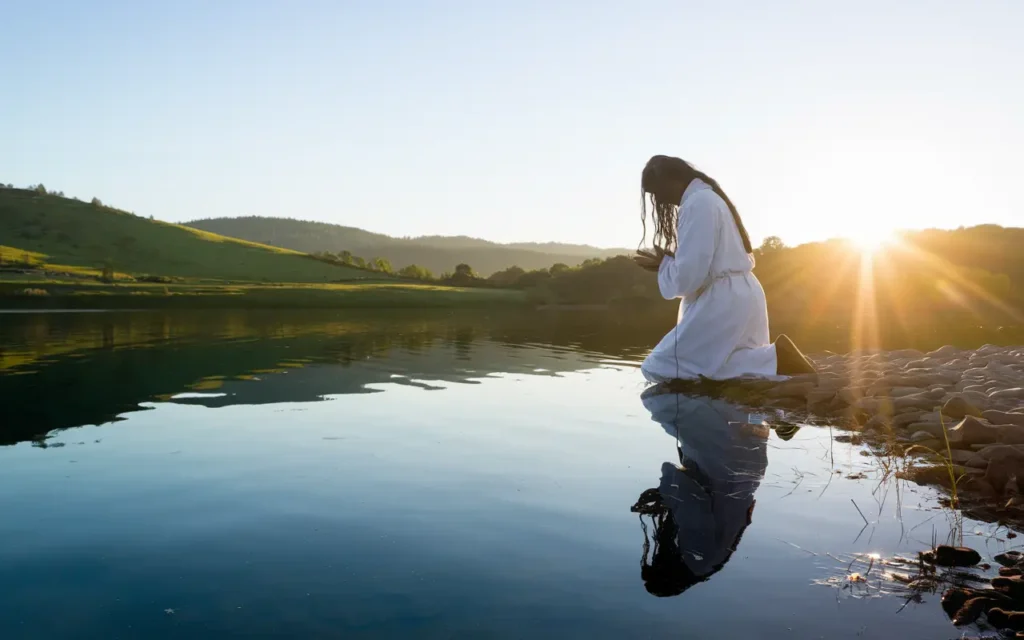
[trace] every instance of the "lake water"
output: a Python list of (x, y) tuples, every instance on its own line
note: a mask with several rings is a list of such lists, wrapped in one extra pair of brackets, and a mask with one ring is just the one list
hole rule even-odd
[[(646, 391), (637, 365), (661, 332), (593, 316), (426, 316), (242, 312), (201, 314), (0, 314), (0, 471), (0, 638), (416, 637), (421, 638), (952, 638), (960, 635), (941, 611), (938, 593), (924, 593), (908, 603), (879, 568), (853, 554), (910, 555), (946, 538), (954, 526), (932, 491), (889, 478), (880, 462), (821, 426), (786, 427), (781, 419), (713, 400)], [(964, 541), (989, 555), (1009, 546), (997, 529), (966, 520)]]

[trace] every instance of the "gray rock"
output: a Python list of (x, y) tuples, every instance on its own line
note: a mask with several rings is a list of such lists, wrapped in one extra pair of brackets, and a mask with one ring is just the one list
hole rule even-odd
[(897, 412), (907, 409), (919, 409), (926, 410), (934, 408), (937, 404), (937, 399), (927, 392), (923, 392), (892, 399), (892, 403)]
[(1024, 414), (1003, 411), (991, 410), (982, 411), (982, 417), (994, 424), (1006, 424), (1020, 426), (1024, 427)]
[[(931, 438), (912, 443), (912, 446), (920, 449), (928, 453), (940, 454), (946, 450), (946, 445), (944, 441), (937, 438), (931, 437)], [(920, 451), (916, 453), (921, 453)]]
[(923, 412), (915, 411), (911, 411), (907, 412), (902, 412), (892, 418), (891, 423), (894, 428), (903, 429), (916, 422), (930, 422), (927, 420), (922, 420)]
[(910, 437), (910, 441), (914, 443), (921, 443), (925, 441), (931, 440), (935, 440), (935, 435), (928, 431), (922, 430), (913, 433)]
[(917, 387), (903, 386), (889, 388), (889, 395), (894, 398), (907, 396), (917, 394), (922, 392), (922, 389)]
[(1024, 458), (1014, 457), (1007, 456), (991, 459), (985, 473), (985, 480), (999, 493), (1004, 493), (1007, 487), (1012, 487), (1012, 482), (1019, 478), (1024, 477)]
[(982, 412), (962, 396), (954, 396), (945, 402), (942, 408), (941, 413), (952, 418), (959, 420), (969, 415), (975, 417), (982, 417)]
[(949, 489), (952, 485), (950, 472), (952, 468), (953, 478), (970, 477), (979, 477), (983, 474), (979, 470), (957, 465), (932, 465), (928, 466), (915, 466), (897, 475), (911, 480), (921, 485), (939, 485)]
[(815, 383), (811, 382), (798, 382), (788, 381), (778, 385), (769, 391), (767, 395), (772, 398), (804, 398), (815, 389)]
[(837, 390), (837, 397), (844, 401), (848, 405), (855, 405), (856, 403), (867, 395), (866, 390), (862, 387), (847, 387)]
[(977, 452), (958, 449), (952, 449), (950, 453), (952, 462), (969, 468), (982, 469), (986, 468), (989, 463), (986, 459), (980, 456)]
[(823, 403), (830, 403), (836, 395), (835, 390), (825, 389), (816, 389), (808, 393), (806, 397), (809, 404), (815, 405)]
[(959, 446), (970, 447), (974, 445), (1000, 443), (1000, 431), (972, 416), (968, 416), (955, 426), (948, 430), (948, 437), (951, 443), (955, 443)]
[(1020, 457), (1024, 462), (1024, 446), (999, 444), (986, 445), (979, 448), (979, 456), (988, 461), (999, 458), (1008, 457)]
[(981, 410), (987, 409), (992, 402), (992, 399), (985, 393), (970, 391), (963, 391), (959, 393), (963, 398)]
[(907, 349), (894, 350), (887, 353), (891, 359), (897, 359), (901, 358), (905, 359), (910, 358), (921, 358), (924, 354), (919, 350), (907, 348)]
[[(910, 424), (907, 428), (908, 431), (915, 435), (919, 433), (927, 433), (929, 436), (940, 440), (945, 438), (943, 430), (943, 426), (939, 423), (927, 422), (917, 422)], [(991, 442), (997, 442), (994, 438)], [(971, 445), (964, 444), (964, 446), (969, 446)]]
[(988, 397), (995, 400), (1009, 399), (1018, 400), (1024, 400), (1024, 387), (1016, 387), (1012, 388), (1004, 389), (993, 391), (987, 395)]
[(1024, 445), (1024, 427), (1013, 425), (996, 425), (991, 428), (998, 432), (999, 437), (998, 441), (1005, 444), (1018, 445)]
[(879, 415), (874, 415), (864, 425), (864, 431), (884, 431), (891, 428), (891, 423), (885, 416)]
[(938, 358), (945, 359), (956, 355), (960, 352), (957, 348), (951, 345), (946, 345), (925, 354), (930, 358)]

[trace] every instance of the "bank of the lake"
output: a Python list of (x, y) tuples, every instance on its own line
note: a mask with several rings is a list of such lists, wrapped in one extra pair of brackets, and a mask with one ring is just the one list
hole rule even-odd
[(384, 281), (322, 284), (288, 283), (146, 283), (54, 282), (25, 280), (0, 282), (0, 309), (310, 309), (381, 308), (482, 308), (524, 306), (528, 300), (522, 291), (484, 288), (464, 288), (396, 281)]

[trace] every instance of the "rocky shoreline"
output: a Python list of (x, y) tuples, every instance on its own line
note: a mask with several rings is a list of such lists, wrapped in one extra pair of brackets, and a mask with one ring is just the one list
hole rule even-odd
[(878, 455), (913, 456), (919, 463), (905, 467), (901, 475), (922, 484), (943, 486), (958, 505), (978, 519), (1024, 524), (1024, 346), (986, 345), (970, 351), (947, 345), (927, 353), (911, 349), (847, 354), (827, 353), (811, 356), (818, 373), (775, 382), (760, 380), (703, 381), (679, 383), (680, 391), (710, 393), (748, 405), (784, 410), (787, 421), (817, 424), (833, 424), (857, 432), (855, 436), (871, 446)]
[(926, 354), (912, 350), (850, 355), (829, 354), (813, 359), (819, 372), (814, 381), (788, 381), (770, 392), (787, 396), (800, 384), (809, 414), (842, 418), (845, 424), (862, 432), (871, 444), (884, 447), (886, 452), (919, 454), (936, 464), (912, 467), (905, 475), (924, 484), (938, 484), (975, 498), (1007, 498), (1011, 508), (1024, 491), (1024, 348), (987, 345), (975, 350), (961, 350), (949, 345)]

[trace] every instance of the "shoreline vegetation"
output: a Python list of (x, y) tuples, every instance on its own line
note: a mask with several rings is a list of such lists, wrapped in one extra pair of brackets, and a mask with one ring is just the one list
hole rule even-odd
[(211, 284), (205, 283), (161, 284), (137, 283), (80, 283), (24, 280), (19, 282), (4, 281), (0, 274), (0, 310), (109, 309), (255, 309), (440, 308), (521, 307), (526, 301), (522, 292), (496, 289), (470, 289), (391, 281), (319, 284), (286, 283), (274, 284), (239, 283)]
[[(305, 253), (298, 246), (284, 247), (224, 236), (189, 226), (161, 222), (111, 207), (94, 198), (88, 203), (39, 186), (22, 189), (0, 184), (0, 308), (254, 308), (412, 308), (513, 305), (536, 309), (621, 310), (660, 318), (674, 316), (677, 302), (662, 300), (653, 276), (637, 267), (629, 256), (577, 245), (498, 245), (466, 238), (391, 239), (373, 233), (374, 241), (411, 250), (420, 245), (443, 249), (454, 264), (451, 271), (437, 276), (420, 264), (393, 267), (387, 257), (356, 255), (361, 246)], [(812, 331), (816, 327), (859, 323), (863, 346), (871, 347), (872, 331), (899, 325), (907, 336), (930, 323), (1020, 327), (1024, 322), (1024, 229), (982, 225), (968, 228), (904, 232), (878, 252), (864, 252), (847, 241), (835, 240), (788, 247), (777, 237), (768, 237), (755, 252), (755, 273), (765, 287), (772, 324)], [(513, 264), (487, 274), (456, 256), (478, 256), (489, 247), (501, 255), (504, 247), (531, 254), (532, 261), (559, 254), (541, 251), (574, 252), (575, 265), (556, 263), (544, 268), (525, 269)], [(307, 230), (308, 223), (289, 220), (235, 219), (232, 225), (272, 224), (251, 232), (270, 234), (275, 241), (311, 241), (312, 236), (341, 239), (361, 230), (321, 224)], [(501, 263), (489, 258), (487, 270)]]

